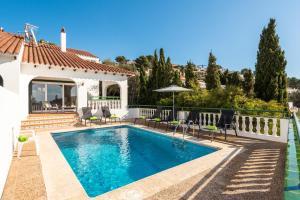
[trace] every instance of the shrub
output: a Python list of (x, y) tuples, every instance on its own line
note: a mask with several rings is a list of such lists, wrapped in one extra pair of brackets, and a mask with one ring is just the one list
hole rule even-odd
[[(227, 86), (225, 89), (221, 88), (217, 88), (209, 91), (204, 89), (196, 89), (192, 92), (185, 92), (176, 94), (175, 101), (176, 107), (188, 107), (211, 108), (233, 108), (237, 110), (240, 110), (241, 114), (256, 115), (270, 116), (281, 115), (280, 113), (262, 112), (267, 110), (286, 111), (286, 105), (279, 103), (274, 100), (267, 102), (260, 99), (247, 97), (243, 92), (241, 88), (233, 86)], [(172, 106), (172, 97), (161, 99), (158, 103), (159, 105), (168, 106)]]

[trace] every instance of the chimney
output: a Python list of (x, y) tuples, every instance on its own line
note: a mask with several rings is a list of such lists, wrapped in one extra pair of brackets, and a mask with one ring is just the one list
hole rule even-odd
[(62, 52), (66, 52), (66, 34), (65, 29), (66, 28), (62, 27), (60, 37), (61, 46), (61, 50)]

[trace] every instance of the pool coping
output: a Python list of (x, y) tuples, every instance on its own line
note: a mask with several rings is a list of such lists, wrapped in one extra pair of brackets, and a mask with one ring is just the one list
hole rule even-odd
[[(97, 200), (108, 199), (142, 199), (147, 198), (171, 186), (179, 183), (200, 173), (214, 168), (224, 160), (230, 160), (242, 150), (242, 148), (223, 143), (215, 142), (208, 140), (194, 141), (193, 137), (187, 136), (184, 140), (194, 143), (219, 149), (212, 153), (165, 170), (116, 189), (92, 198), (88, 196), (84, 189), (54, 140), (52, 137), (51, 133), (59, 133), (89, 129), (94, 129), (101, 128), (124, 125), (135, 127), (154, 132), (154, 133), (169, 136), (173, 132), (164, 133), (159, 131), (159, 130), (140, 125), (133, 125), (129, 123), (122, 123), (120, 124), (111, 124), (92, 127), (70, 128), (53, 131), (47, 131), (38, 133), (40, 140), (40, 157), (42, 168), (48, 199), (93, 199)], [(175, 134), (174, 137), (182, 139), (182, 135)]]

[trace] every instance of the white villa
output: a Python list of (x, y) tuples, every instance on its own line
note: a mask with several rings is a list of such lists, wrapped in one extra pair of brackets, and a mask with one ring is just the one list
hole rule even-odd
[[(39, 113), (44, 111), (42, 102), (49, 102), (50, 104), (58, 106), (58, 112), (75, 111), (88, 105), (92, 107), (104, 105), (108, 105), (112, 109), (116, 110), (120, 116), (126, 115), (127, 101), (127, 77), (134, 75), (132, 72), (116, 67), (101, 64), (99, 58), (89, 52), (75, 49), (67, 48), (67, 39), (65, 29), (62, 27), (60, 35), (60, 46), (46, 43), (36, 43), (30, 34), (29, 37), (12, 34), (1, 30), (0, 35), (0, 82), (1, 86), (17, 95), (20, 109), (20, 117), (25, 118), (31, 113)], [(120, 98), (112, 100), (108, 100), (105, 98), (108, 87), (117, 84), (120, 88)], [(99, 96), (103, 97), (98, 101), (97, 100)]]
[[(135, 75), (133, 72), (114, 66), (102, 64), (99, 58), (90, 52), (67, 47), (67, 36), (65, 28), (60, 29), (60, 46), (47, 42), (37, 42), (33, 30), (25, 29), (24, 35), (10, 33), (0, 29), (0, 199), (148, 199), (209, 199), (273, 199), (281, 194), (294, 192), (294, 188), (298, 188), (300, 170), (296, 176), (294, 165), (286, 165), (290, 171), (285, 170), (285, 163), (297, 163), (296, 149), (291, 142), (296, 142), (289, 113), (281, 111), (252, 110), (253, 114), (225, 109), (210, 108), (182, 107), (178, 112), (170, 107), (139, 105), (128, 106), (128, 78)], [(98, 116), (91, 116), (99, 112), (104, 105), (111, 110), (110, 123), (102, 123), (91, 123), (92, 119), (99, 122)], [(87, 119), (91, 122), (89, 127), (78, 123), (83, 107), (93, 108)], [(290, 191), (283, 192), (284, 175), (286, 171), (286, 177), (294, 177)], [(26, 150), (21, 148), (28, 142), (35, 143)], [(198, 75), (202, 77), (206, 74), (206, 70), (201, 68)], [(116, 123), (111, 119), (121, 118)], [(294, 126), (300, 127), (297, 119)], [(181, 88), (174, 91), (182, 91), (186, 88)], [(264, 115), (268, 111), (272, 115)], [(201, 87), (206, 87), (202, 81)]]
[[(94, 112), (98, 112), (102, 106), (108, 106), (112, 112), (122, 118), (127, 116), (128, 111), (127, 107), (128, 91), (128, 85), (127, 81), (128, 77), (134, 75), (132, 72), (117, 67), (101, 64), (98, 57), (86, 51), (69, 48), (67, 48), (67, 35), (64, 28), (61, 29), (60, 36), (60, 46), (44, 42), (42, 43), (37, 43), (33, 32), (28, 31), (21, 35), (5, 32), (1, 27), (0, 32), (0, 130), (2, 134), (0, 142), (0, 157), (1, 161), (0, 174), (0, 198), (2, 193), (17, 142), (16, 138), (24, 127), (23, 125), (27, 122), (27, 130), (33, 124), (46, 124), (50, 126), (60, 124), (69, 124), (77, 121), (77, 113), (80, 113), (82, 107), (92, 107)], [(46, 118), (38, 120), (30, 117), (49, 112), (55, 113), (54, 118), (50, 121)], [(107, 97), (107, 90), (110, 86), (119, 89), (116, 94), (120, 96), (110, 98)], [(72, 116), (68, 119), (57, 117), (60, 114)]]

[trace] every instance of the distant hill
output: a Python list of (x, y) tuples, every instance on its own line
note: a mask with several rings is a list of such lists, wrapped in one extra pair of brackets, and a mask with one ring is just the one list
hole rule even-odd
[(288, 78), (288, 87), (293, 88), (300, 89), (300, 79), (294, 78), (296, 77), (290, 77), (292, 78)]

